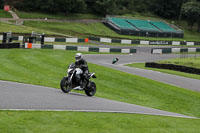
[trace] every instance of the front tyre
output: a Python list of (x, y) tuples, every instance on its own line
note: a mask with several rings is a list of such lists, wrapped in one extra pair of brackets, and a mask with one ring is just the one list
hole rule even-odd
[(60, 87), (63, 92), (66, 93), (70, 92), (71, 89), (70, 88), (68, 82), (68, 78), (67, 77), (63, 77), (63, 78), (60, 83)]
[(86, 95), (91, 97), (95, 95), (96, 91), (96, 84), (93, 82), (89, 82), (88, 88), (85, 90), (85, 93)]

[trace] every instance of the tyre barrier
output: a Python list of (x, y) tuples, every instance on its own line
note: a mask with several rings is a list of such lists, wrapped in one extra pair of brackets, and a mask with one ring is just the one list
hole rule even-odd
[(151, 48), (151, 53), (154, 54), (162, 54), (177, 53), (182, 53), (186, 52), (184, 53), (195, 52), (200, 52), (200, 48), (153, 48), (152, 50)]
[(47, 45), (35, 44), (31, 44), (31, 45), (28, 43), (27, 43), (21, 47), (26, 48), (41, 49), (55, 49), (68, 50), (72, 50), (86, 52), (99, 52), (108, 53), (112, 52), (121, 53), (136, 53), (137, 51), (137, 49), (133, 49), (133, 48), (130, 49), (126, 48), (128, 49), (124, 48), (125, 49), (121, 48), (123, 49), (119, 48), (101, 48), (97, 47), (85, 46), (76, 46), (60, 45)]
[(153, 62), (146, 62), (145, 65), (145, 67), (155, 68), (164, 69), (173, 70), (183, 72), (189, 73), (196, 74), (200, 75), (200, 69), (196, 68), (183, 66), (179, 65), (171, 64), (161, 64)]
[(16, 48), (20, 48), (20, 43), (0, 43), (0, 49), (7, 49)]

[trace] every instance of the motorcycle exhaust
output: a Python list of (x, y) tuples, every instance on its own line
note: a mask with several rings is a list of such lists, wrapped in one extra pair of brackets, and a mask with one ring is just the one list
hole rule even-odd
[(79, 86), (76, 87), (72, 89), (82, 91), (84, 89)]

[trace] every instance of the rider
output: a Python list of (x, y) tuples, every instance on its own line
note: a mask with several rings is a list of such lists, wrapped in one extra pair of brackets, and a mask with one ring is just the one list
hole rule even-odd
[[(89, 82), (88, 81), (88, 77), (89, 71), (88, 66), (86, 60), (83, 59), (83, 57), (82, 53), (76, 53), (75, 58), (76, 62), (75, 60), (76, 67), (80, 68), (83, 72), (82, 77), (83, 79), (84, 80), (79, 79), (81, 87), (82, 88), (83, 88), (87, 85), (85, 84)], [(83, 82), (81, 82), (85, 80), (86, 81), (87, 81), (87, 82)]]

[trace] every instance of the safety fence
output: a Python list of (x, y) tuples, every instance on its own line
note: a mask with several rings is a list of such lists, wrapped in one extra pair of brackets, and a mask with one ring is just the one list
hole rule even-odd
[(20, 43), (0, 43), (0, 49), (6, 49), (17, 48), (34, 49), (55, 49), (66, 50), (70, 50), (86, 52), (97, 52), (108, 53), (112, 52), (119, 53), (136, 53), (137, 49), (131, 48), (130, 49), (126, 48), (106, 48), (86, 46), (76, 46), (60, 45), (45, 45), (29, 43), (25, 43), (24, 45), (20, 45)]
[(200, 52), (200, 48), (153, 48), (151, 51), (152, 54), (161, 54), (176, 53), (182, 53), (186, 52), (187, 53), (192, 52), (190, 53), (195, 52)]
[[(200, 42), (195, 42), (189, 41), (191, 42), (183, 41), (163, 41), (151, 40), (153, 41), (145, 40), (138, 40), (122, 39), (105, 38), (93, 37), (89, 37), (84, 39), (78, 38), (62, 38), (48, 37), (44, 37), (44, 42), (61, 42), (72, 43), (76, 43), (83, 42), (81, 43), (88, 42), (89, 42), (89, 40), (102, 42), (103, 43), (114, 43), (129, 44), (133, 44), (150, 45), (168, 45), (179, 46), (184, 45), (189, 46), (200, 45)], [(24, 39), (25, 38), (29, 38), (25, 36), (12, 36), (12, 39), (18, 41), (23, 41)], [(41, 38), (36, 38), (36, 41), (41, 41)], [(3, 36), (0, 36), (0, 40), (3, 40)]]
[(189, 41), (191, 42), (183, 41), (155, 41), (157, 40), (153, 41), (155, 40), (150, 41), (146, 40), (138, 40), (122, 39), (118, 39), (106, 38), (90, 37), (89, 36), (89, 40), (98, 41), (104, 43), (114, 43), (129, 44), (135, 44), (150, 45), (175, 45), (173, 46), (184, 45), (191, 46), (196, 45), (200, 45), (200, 42), (193, 42)]
[[(83, 39), (77, 38), (62, 38), (48, 37), (44, 37), (44, 42), (66, 42), (73, 43), (84, 42), (88, 42), (89, 41), (88, 38)], [(22, 36), (12, 36), (12, 40), (21, 41), (25, 40), (24, 39), (24, 38), (28, 38), (30, 37)], [(41, 41), (41, 38), (37, 37), (36, 40), (37, 41)], [(3, 40), (3, 36), (0, 36), (0, 40)]]
[(57, 49), (68, 50), (72, 50), (86, 52), (99, 52), (108, 53), (112, 52), (121, 53), (136, 53), (137, 50), (132, 48), (133, 49), (115, 48), (101, 48), (97, 47), (85, 46), (75, 46), (59, 45), (48, 45), (34, 44), (32, 45), (26, 44), (22, 47), (27, 48), (31, 48), (35, 49), (33, 48), (40, 49)]
[(33, 44), (25, 43), (27, 44), (23, 45), (23, 48), (41, 49), (57, 49), (68, 50), (72, 50), (86, 52), (99, 52), (108, 53), (112, 52), (123, 53), (136, 53), (137, 50), (132, 48), (132, 49), (116, 48), (101, 48), (97, 47), (85, 46), (76, 46), (60, 45), (45, 45), (37, 44)]

